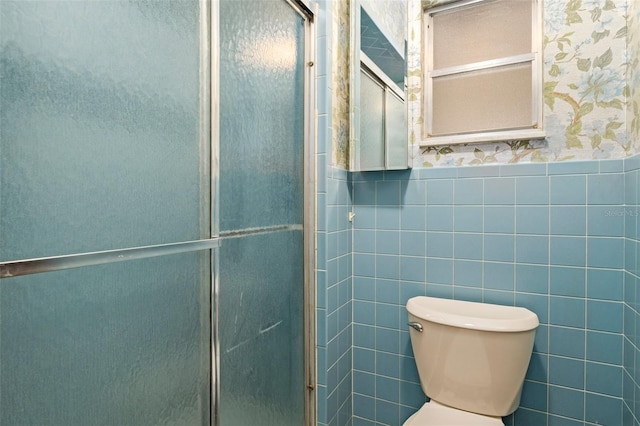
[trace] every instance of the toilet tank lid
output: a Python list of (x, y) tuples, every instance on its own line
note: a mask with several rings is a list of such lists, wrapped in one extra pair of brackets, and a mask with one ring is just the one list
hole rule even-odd
[(408, 312), (417, 317), (424, 320), (455, 327), (487, 331), (506, 332), (517, 332), (535, 329), (539, 324), (537, 315), (526, 308), (437, 298), (433, 297), (418, 296), (408, 300), (406, 307)]

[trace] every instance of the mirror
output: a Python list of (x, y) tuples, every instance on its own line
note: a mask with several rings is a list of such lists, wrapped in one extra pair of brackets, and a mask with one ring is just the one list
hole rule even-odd
[(350, 171), (385, 170), (408, 169), (407, 107), (405, 102), (407, 5), (406, 0), (351, 0), (350, 18), (350, 83)]

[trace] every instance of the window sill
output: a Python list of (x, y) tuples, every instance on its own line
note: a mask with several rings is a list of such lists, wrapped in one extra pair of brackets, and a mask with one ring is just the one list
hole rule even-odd
[(538, 129), (529, 129), (525, 130), (516, 130), (480, 133), (459, 134), (427, 137), (423, 139), (419, 145), (422, 148), (426, 147), (477, 143), (492, 142), (501, 142), (519, 140), (544, 139), (546, 136), (544, 130)]

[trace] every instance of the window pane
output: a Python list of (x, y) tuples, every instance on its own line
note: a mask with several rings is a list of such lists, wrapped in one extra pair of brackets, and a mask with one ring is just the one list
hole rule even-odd
[(532, 92), (531, 88), (532, 68), (530, 63), (527, 63), (441, 77), (433, 79), (432, 136), (470, 132), (477, 132), (515, 128), (532, 127)]
[(360, 110), (360, 167), (363, 169), (384, 169), (384, 89), (367, 74), (361, 71)]
[(437, 69), (517, 55), (531, 53), (532, 42), (531, 33), (532, 24), (531, 20), (532, 10), (531, 1), (513, 0), (498, 0), (489, 2), (483, 2), (466, 7), (446, 11), (433, 16), (433, 68)]

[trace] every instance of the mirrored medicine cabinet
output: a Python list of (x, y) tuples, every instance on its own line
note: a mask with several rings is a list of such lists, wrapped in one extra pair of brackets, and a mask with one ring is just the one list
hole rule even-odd
[(406, 40), (407, 12), (405, 0), (350, 0), (350, 91), (349, 95), (350, 113), (350, 171), (397, 170), (408, 168), (408, 138), (406, 92)]

